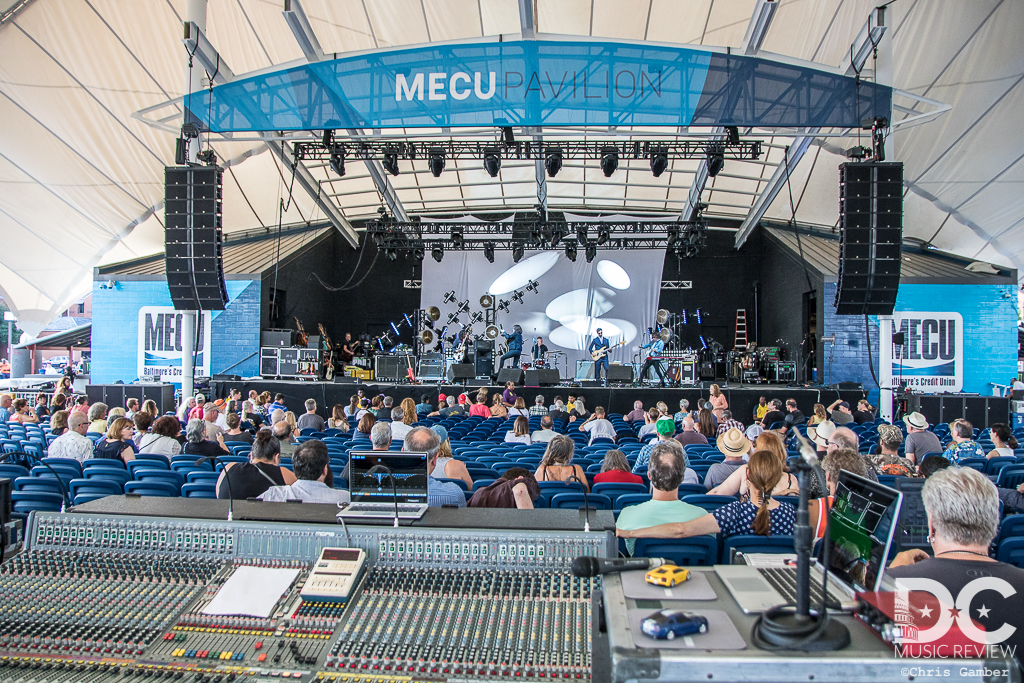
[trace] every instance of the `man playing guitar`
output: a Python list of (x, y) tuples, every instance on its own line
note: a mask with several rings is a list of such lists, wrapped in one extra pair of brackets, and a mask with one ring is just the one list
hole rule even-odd
[(356, 350), (361, 343), (360, 341), (352, 342), (351, 333), (346, 333), (342, 345), (340, 353), (343, 363), (348, 364), (352, 362)]
[(522, 329), (519, 324), (514, 325), (512, 334), (501, 332), (507, 341), (508, 347), (508, 352), (501, 356), (498, 368), (499, 370), (503, 368), (506, 359), (512, 359), (512, 367), (518, 369), (523, 345)]
[[(609, 364), (607, 352), (610, 346), (609, 340), (603, 337), (603, 330), (597, 327), (596, 332), (597, 336), (593, 339), (587, 349), (591, 354), (595, 361), (595, 379), (599, 380), (603, 379), (607, 380), (607, 375)], [(602, 378), (601, 371), (602, 367), (604, 370), (604, 375)], [(596, 355), (600, 353), (600, 356)]]
[(650, 349), (639, 375), (637, 381), (640, 382), (645, 378), (649, 369), (653, 367), (660, 379), (660, 385), (662, 388), (666, 387), (666, 381), (661, 362), (660, 357), (664, 350), (665, 343), (660, 336), (653, 336), (650, 342), (639, 347), (641, 349)]

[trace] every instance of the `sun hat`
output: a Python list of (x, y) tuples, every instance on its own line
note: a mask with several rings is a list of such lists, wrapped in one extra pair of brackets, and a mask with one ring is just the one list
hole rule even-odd
[(827, 448), (827, 438), (836, 430), (836, 426), (833, 422), (826, 420), (816, 425), (812, 426), (807, 429), (807, 436), (818, 446), (822, 448)]
[(918, 412), (912, 412), (904, 417), (903, 420), (907, 425), (919, 429), (923, 429), (925, 430), (929, 428), (929, 424), (924, 415)]
[(719, 451), (723, 453), (726, 457), (739, 457), (750, 451), (750, 442), (745, 435), (739, 428), (731, 428), (718, 438), (716, 444)]

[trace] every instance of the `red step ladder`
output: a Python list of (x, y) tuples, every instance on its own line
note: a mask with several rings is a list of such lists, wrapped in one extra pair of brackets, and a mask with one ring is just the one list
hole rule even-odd
[(738, 350), (746, 348), (748, 343), (747, 331), (746, 314), (745, 309), (737, 309), (736, 313), (735, 332), (734, 349)]

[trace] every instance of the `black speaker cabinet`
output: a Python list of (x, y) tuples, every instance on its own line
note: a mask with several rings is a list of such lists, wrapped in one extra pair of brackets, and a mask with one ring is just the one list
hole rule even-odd
[(181, 310), (224, 310), (228, 300), (223, 271), (222, 236), (222, 169), (216, 166), (165, 167), (165, 269), (170, 294), (175, 308)]
[(938, 395), (912, 395), (908, 397), (908, 411), (922, 413), (931, 424), (949, 423), (956, 419), (965, 418), (975, 427), (983, 429), (994, 423), (1007, 423), (1010, 415), (1010, 399), (1006, 397), (954, 394), (940, 394)]
[(525, 386), (530, 387), (542, 387), (557, 386), (560, 381), (559, 371), (556, 369), (531, 369), (525, 371)]
[(171, 384), (153, 383), (141, 383), (139, 384), (91, 384), (86, 387), (86, 393), (90, 404), (97, 402), (103, 402), (111, 408), (118, 407), (125, 407), (128, 399), (133, 398), (137, 399), (141, 405), (145, 400), (154, 400), (161, 414), (174, 411), (176, 407), (174, 398), (175, 386)]
[(839, 315), (891, 315), (896, 302), (901, 270), (903, 164), (899, 162), (870, 162), (866, 163), (848, 163), (840, 165), (840, 216), (841, 232), (839, 273), (835, 304)]
[(609, 365), (607, 370), (608, 374), (607, 378), (609, 382), (632, 383), (634, 378), (632, 366), (626, 365)]
[(267, 329), (260, 332), (260, 343), (261, 347), (289, 347), (293, 345), (294, 331), (290, 329)]
[(475, 369), (473, 364), (466, 363), (464, 364), (454, 364), (450, 366), (447, 372), (447, 377), (448, 381), (463, 381), (472, 379), (476, 376)]
[(407, 363), (404, 356), (377, 356), (375, 359), (375, 378), (378, 380), (396, 380), (407, 376)]
[(507, 382), (512, 382), (516, 384), (522, 385), (524, 380), (523, 375), (523, 370), (520, 368), (507, 368), (507, 367), (500, 370), (498, 374), (497, 381), (498, 385), (503, 385)]

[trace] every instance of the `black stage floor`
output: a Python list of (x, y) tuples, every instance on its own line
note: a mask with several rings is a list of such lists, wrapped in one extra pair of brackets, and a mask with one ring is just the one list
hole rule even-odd
[[(285, 394), (285, 404), (297, 414), (304, 412), (303, 403), (308, 398), (316, 399), (320, 415), (326, 415), (334, 404), (348, 405), (351, 396), (362, 386), (367, 396), (382, 394), (393, 397), (396, 406), (407, 396), (419, 403), (421, 395), (427, 394), (436, 407), (438, 394), (467, 393), (475, 395), (479, 387), (443, 384), (403, 384), (387, 383), (343, 384), (307, 381), (265, 380), (243, 380), (238, 381), (211, 381), (211, 393), (214, 398), (227, 398), (230, 388), (240, 388), (244, 396), (251, 390)], [(523, 397), (529, 408), (538, 394), (543, 396), (549, 406), (557, 395), (565, 399), (570, 395), (583, 396), (589, 410), (602, 405), (609, 412), (627, 413), (632, 410), (634, 401), (640, 400), (646, 408), (659, 401), (667, 403), (672, 411), (677, 412), (680, 399), (689, 399), (691, 409), (695, 408), (699, 399), (708, 399), (710, 383), (706, 382), (703, 387), (660, 388), (656, 387), (517, 387), (517, 394)], [(840, 391), (830, 387), (791, 387), (781, 385), (732, 386), (722, 383), (721, 388), (735, 417), (746, 424), (751, 423), (751, 415), (761, 396), (783, 400), (795, 398), (800, 410), (810, 416), (815, 402), (827, 406), (840, 397), (854, 405), (865, 393), (861, 391)], [(489, 392), (501, 391), (503, 387), (490, 385)]]

